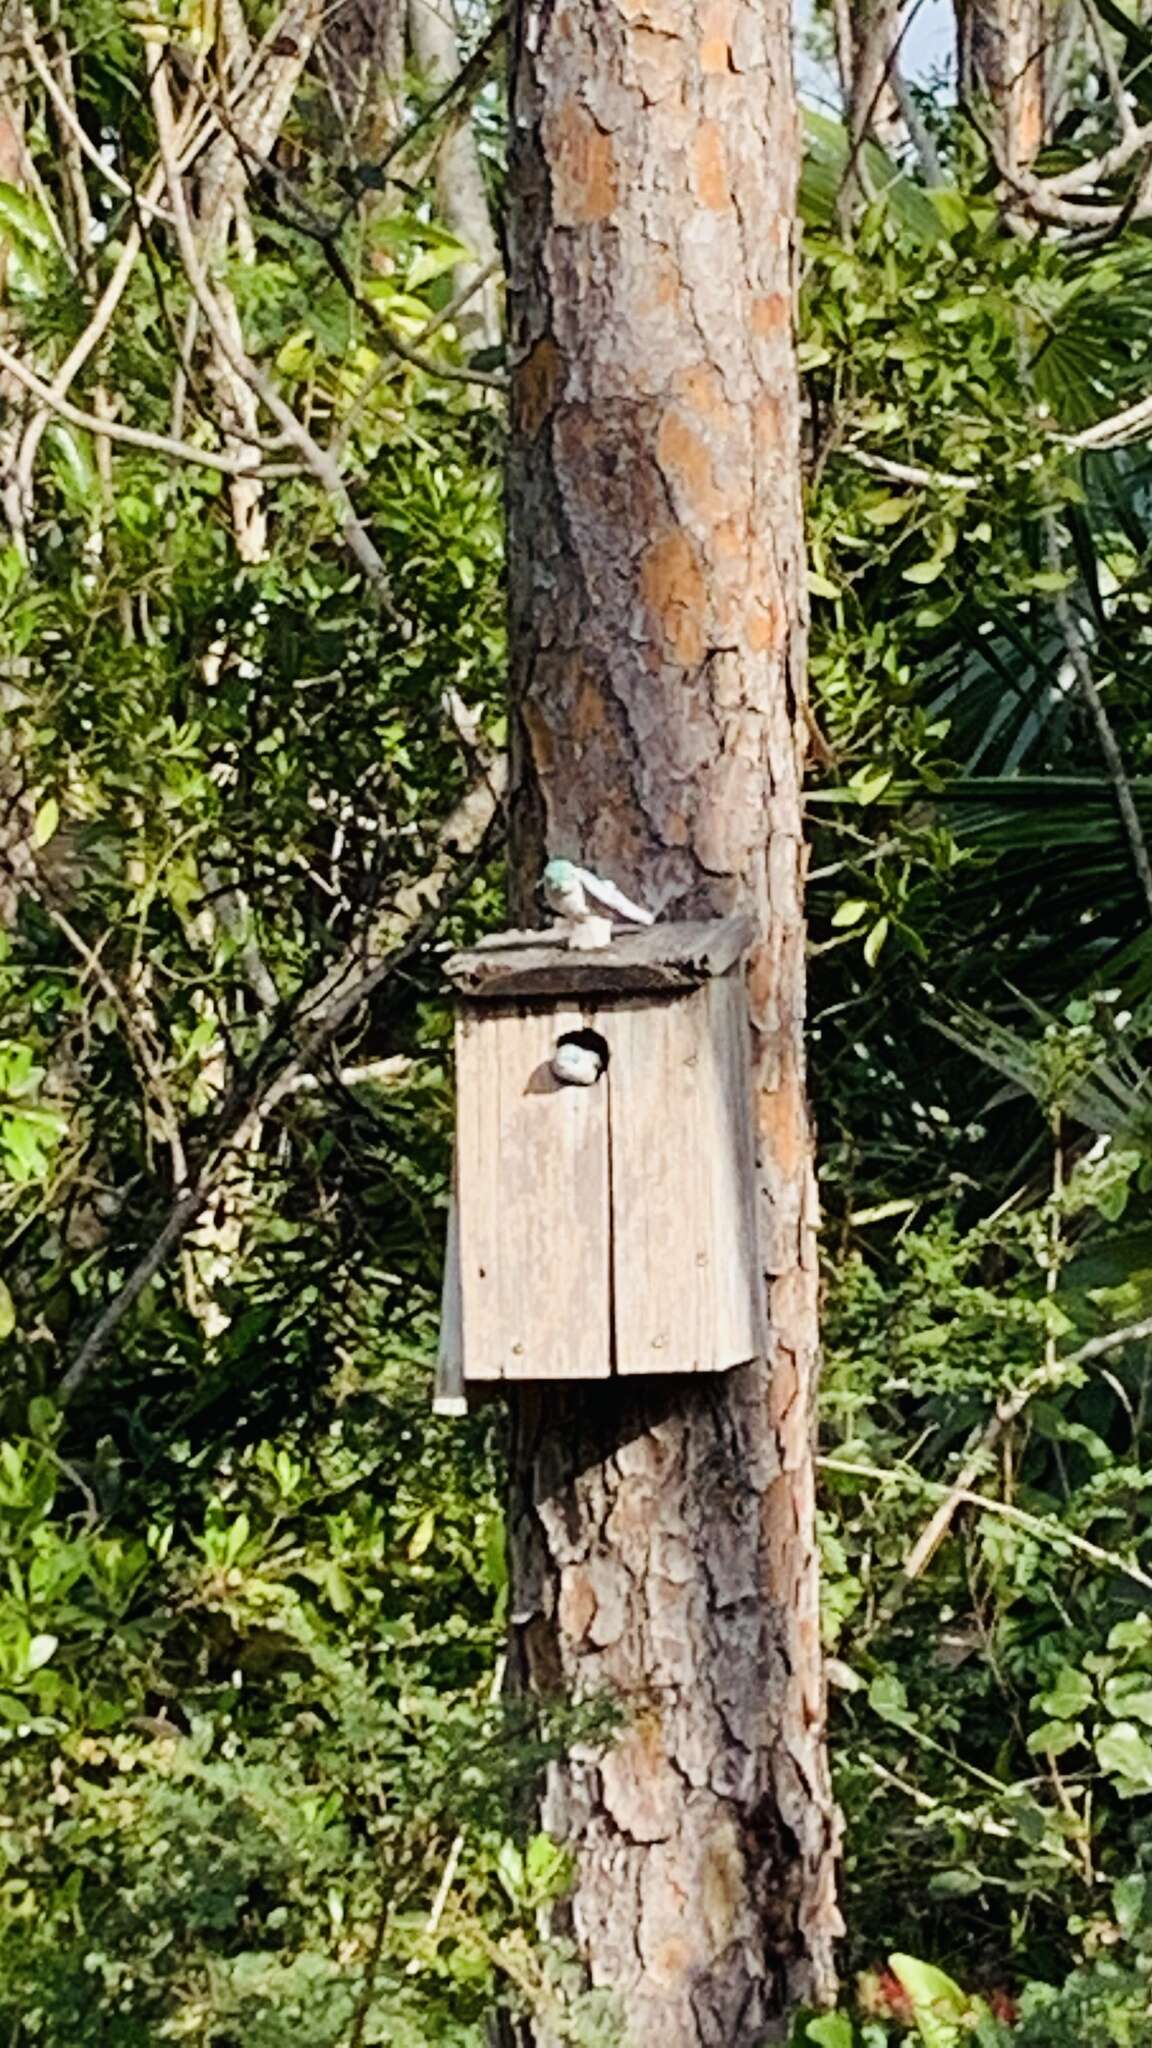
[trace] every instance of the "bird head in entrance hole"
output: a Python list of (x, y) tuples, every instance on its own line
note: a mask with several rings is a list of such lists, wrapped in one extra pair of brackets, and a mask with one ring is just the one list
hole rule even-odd
[(598, 1031), (585, 1028), (563, 1033), (559, 1037), (549, 1065), (554, 1079), (564, 1085), (592, 1086), (607, 1068), (609, 1057), (608, 1043)]

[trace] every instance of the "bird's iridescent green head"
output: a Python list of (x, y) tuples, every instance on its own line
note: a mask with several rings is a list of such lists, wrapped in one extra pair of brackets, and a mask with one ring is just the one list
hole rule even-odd
[(578, 872), (574, 864), (566, 859), (551, 859), (545, 867), (542, 880), (547, 889), (561, 890), (568, 888), (576, 881)]

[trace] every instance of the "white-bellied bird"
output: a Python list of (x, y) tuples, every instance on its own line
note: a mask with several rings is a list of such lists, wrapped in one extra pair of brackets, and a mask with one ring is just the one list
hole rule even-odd
[[(595, 944), (607, 943), (611, 929), (610, 921), (602, 915), (607, 910), (629, 923), (648, 927), (654, 922), (653, 914), (627, 897), (611, 882), (565, 859), (552, 859), (545, 866), (542, 881), (545, 900), (558, 918), (570, 925), (572, 944), (591, 941)], [(592, 929), (600, 927), (602, 936), (592, 939)]]
[(601, 1033), (588, 1029), (563, 1033), (557, 1041), (556, 1048), (550, 1062), (551, 1071), (556, 1080), (566, 1085), (587, 1086), (594, 1085), (606, 1068), (608, 1061), (608, 1046)]

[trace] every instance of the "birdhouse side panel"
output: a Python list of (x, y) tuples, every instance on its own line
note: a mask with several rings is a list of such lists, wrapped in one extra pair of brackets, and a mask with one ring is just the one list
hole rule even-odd
[(715, 1256), (718, 1347), (728, 1364), (763, 1355), (767, 1342), (766, 1286), (760, 1238), (756, 1143), (756, 1107), (752, 1075), (750, 1030), (743, 974), (735, 973), (709, 984), (704, 993), (710, 1019), (702, 1094), (707, 1106), (703, 1140), (711, 1149), (710, 1193)]
[(708, 984), (693, 996), (664, 1002), (604, 1006), (599, 1022), (612, 1051), (609, 1071), (613, 1193), (613, 1261), (616, 1364), (620, 1375), (724, 1370), (757, 1355), (763, 1345), (762, 1282), (758, 1271), (751, 1095), (745, 1002), (741, 980), (731, 976)]
[(608, 1107), (606, 1087), (562, 1087), (548, 1068), (560, 1032), (580, 1029), (585, 1019), (577, 1009), (547, 1008), (521, 1012), (505, 1007), (467, 1005), (459, 1016), (456, 1035), (457, 1113), (457, 1217), (464, 1368), (466, 1380), (584, 1379), (608, 1377), (612, 1364)]

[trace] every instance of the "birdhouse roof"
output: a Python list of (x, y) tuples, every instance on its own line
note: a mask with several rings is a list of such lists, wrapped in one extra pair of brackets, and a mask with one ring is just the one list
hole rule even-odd
[(690, 990), (729, 972), (752, 943), (756, 925), (746, 912), (717, 920), (664, 922), (639, 930), (618, 930), (607, 948), (591, 951), (572, 950), (563, 931), (511, 931), (490, 935), (473, 949), (453, 954), (446, 963), (446, 976), (461, 994), (477, 999), (541, 999), (591, 995), (668, 994)]

